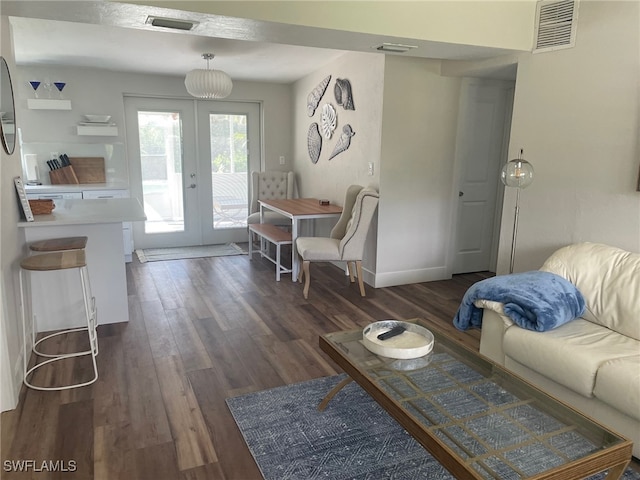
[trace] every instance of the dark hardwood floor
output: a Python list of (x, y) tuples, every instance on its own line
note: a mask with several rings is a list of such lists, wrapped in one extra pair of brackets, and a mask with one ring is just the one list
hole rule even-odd
[[(479, 332), (461, 333), (450, 324), (464, 291), (473, 283), (487, 276), (482, 274), (456, 276), (451, 280), (378, 289), (368, 288), (364, 299), (339, 269), (328, 264), (313, 264), (309, 301), (303, 300), (302, 287), (287, 276), (276, 283), (272, 263), (239, 255), (226, 257), (145, 263), (135, 261), (127, 266), (130, 322), (99, 326), (99, 380), (91, 386), (54, 393), (23, 389), (18, 408), (2, 414), (2, 478), (137, 479), (257, 479), (262, 478), (225, 404), (225, 398), (338, 373), (339, 369), (318, 349), (318, 335), (329, 332), (362, 327), (378, 319), (422, 317), (446, 327), (458, 338), (477, 349)], [(51, 385), (74, 374), (74, 379), (90, 375), (89, 358), (62, 361), (55, 369), (44, 366), (33, 381)], [(74, 474), (48, 471), (8, 472), (6, 461), (33, 460), (41, 471), (42, 462), (62, 461), (57, 466), (76, 470)], [(73, 348), (83, 341), (71, 338), (53, 348)]]
[[(290, 281), (289, 275), (276, 283), (272, 263), (240, 256), (146, 263), (135, 261), (127, 266), (130, 322), (99, 326), (99, 380), (91, 386), (59, 392), (44, 392), (23, 388), (18, 409), (1, 414), (3, 478), (129, 480), (261, 479), (258, 470), (224, 402), (229, 397), (339, 373), (339, 369), (318, 349), (318, 335), (334, 331), (359, 328), (377, 320), (422, 317), (449, 330), (454, 337), (477, 350), (480, 331), (459, 332), (450, 323), (467, 287), (491, 274), (483, 273), (456, 276), (451, 280), (377, 289), (367, 287), (367, 297), (362, 298), (341, 270), (328, 264), (312, 264), (312, 283), (308, 302), (303, 298), (301, 285)], [(47, 367), (38, 372), (33, 381), (49, 385), (69, 377), (82, 378), (91, 374), (88, 358), (64, 361), (54, 369)], [(53, 471), (8, 472), (7, 461), (33, 460), (41, 471), (42, 462), (62, 462)], [(72, 338), (54, 348), (72, 348), (82, 341)], [(61, 465), (75, 472), (59, 472)]]

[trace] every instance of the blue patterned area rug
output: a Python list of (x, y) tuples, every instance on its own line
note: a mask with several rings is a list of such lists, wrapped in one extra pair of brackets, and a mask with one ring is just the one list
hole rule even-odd
[[(350, 383), (333, 398), (324, 412), (318, 412), (317, 406), (331, 388), (345, 377), (342, 375), (318, 379), (227, 399), (227, 404), (265, 480), (312, 480), (317, 479), (344, 480), (348, 479), (369, 480), (395, 479), (400, 480), (428, 480), (455, 479), (363, 390), (356, 383)], [(627, 480), (640, 480), (640, 475), (628, 469), (622, 479)], [(605, 475), (599, 474), (589, 480), (603, 479)]]

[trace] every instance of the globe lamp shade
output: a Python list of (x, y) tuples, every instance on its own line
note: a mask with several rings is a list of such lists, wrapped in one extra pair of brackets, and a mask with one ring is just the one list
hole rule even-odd
[(533, 166), (526, 160), (520, 158), (511, 160), (504, 165), (501, 172), (501, 180), (506, 186), (518, 188), (522, 189), (528, 187), (533, 182), (534, 172)]

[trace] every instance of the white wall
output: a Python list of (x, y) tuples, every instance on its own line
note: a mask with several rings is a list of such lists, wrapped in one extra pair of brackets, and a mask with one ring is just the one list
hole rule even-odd
[[(583, 241), (602, 242), (640, 253), (640, 193), (636, 191), (640, 154), (638, 146), (639, 128), (640, 24), (640, 4), (636, 2), (580, 2), (576, 47), (548, 53), (521, 55), (518, 67), (509, 158), (515, 158), (520, 148), (524, 148), (525, 158), (533, 164), (536, 176), (532, 185), (522, 192), (515, 271), (537, 269), (554, 250), (569, 243)], [(498, 273), (508, 272), (515, 195), (514, 189), (506, 189), (499, 256)]]
[[(302, 196), (327, 198), (334, 202), (343, 203), (345, 189), (351, 184), (371, 185), (377, 187), (379, 179), (378, 168), (380, 156), (380, 134), (382, 111), (382, 91), (384, 56), (379, 54), (370, 54), (349, 53), (293, 85), (293, 105), (292, 114), (294, 121), (294, 168), (298, 176), (298, 185)], [(331, 139), (323, 139), (320, 157), (316, 165), (311, 162), (307, 146), (307, 137), (309, 126), (314, 122), (321, 124), (321, 108), (326, 103), (333, 105), (337, 114), (337, 126)], [(349, 79), (352, 88), (355, 110), (346, 110), (335, 101), (334, 88), (336, 78)], [(307, 116), (307, 96), (328, 75), (332, 76), (331, 81), (313, 117)], [(332, 159), (328, 159), (346, 123), (350, 125), (355, 132), (349, 148)], [(374, 176), (368, 176), (368, 162), (374, 162)]]
[(455, 140), (461, 79), (439, 76), (439, 61), (391, 56), (386, 59), (382, 136), (380, 192), (381, 196), (378, 219), (378, 243), (376, 281), (377, 287), (447, 278), (446, 261), (450, 241), (449, 237), (452, 205), (450, 201), (455, 149)]
[[(19, 291), (17, 282), (20, 258), (24, 255), (24, 233), (16, 227), (21, 217), (16, 196), (13, 177), (21, 175), (19, 144), (12, 155), (8, 155), (0, 147), (0, 195), (2, 208), (0, 210), (0, 285), (0, 360), (2, 364), (0, 370), (0, 410), (3, 411), (14, 408), (17, 403), (21, 382), (22, 365), (20, 352), (22, 343), (21, 325), (19, 315)], [(7, 61), (13, 79), (14, 89), (16, 84), (13, 48), (10, 33), (10, 26), (6, 16), (0, 16), (0, 53)], [(21, 122), (20, 112), (16, 112), (16, 121)]]
[[(20, 110), (24, 143), (39, 142), (52, 142), (58, 144), (112, 143), (123, 144), (126, 140), (123, 94), (180, 98), (191, 98), (186, 91), (183, 77), (145, 75), (85, 68), (56, 67), (21, 67), (17, 69), (18, 96), (16, 108)], [(222, 101), (257, 101), (263, 104), (263, 162), (272, 169), (290, 169), (291, 151), (290, 87), (286, 85), (236, 81), (231, 96)], [(68, 84), (63, 91), (64, 98), (72, 100), (72, 111), (49, 110), (27, 110), (27, 98), (34, 98), (34, 94), (28, 82), (34, 79), (41, 80), (48, 76), (52, 81), (63, 80)], [(76, 135), (76, 124), (85, 120), (82, 114), (109, 114), (118, 127), (118, 137), (86, 137)], [(287, 162), (283, 167), (279, 165), (279, 156), (284, 156)], [(39, 90), (40, 98), (46, 98), (41, 85)]]

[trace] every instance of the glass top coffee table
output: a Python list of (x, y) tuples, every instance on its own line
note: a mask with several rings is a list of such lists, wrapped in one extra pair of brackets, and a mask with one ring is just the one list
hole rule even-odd
[(631, 458), (632, 442), (611, 431), (470, 349), (449, 338), (446, 333), (419, 319), (410, 320), (430, 330), (435, 338), (434, 348), (429, 354), (418, 359), (396, 360), (375, 355), (362, 345), (362, 329), (320, 336), (320, 347), (350, 376), (329, 392), (318, 408), (322, 410), (336, 393), (353, 379), (366, 391), (446, 468), (458, 479), (582, 479), (599, 472), (609, 470), (607, 480), (620, 478)]

